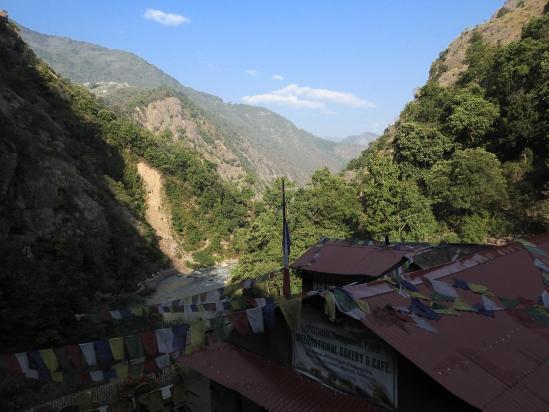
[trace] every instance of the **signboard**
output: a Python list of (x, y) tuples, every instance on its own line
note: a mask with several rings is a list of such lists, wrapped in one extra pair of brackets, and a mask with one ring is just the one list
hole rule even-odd
[(354, 325), (351, 320), (340, 323), (331, 323), (319, 310), (303, 304), (301, 326), (294, 335), (294, 368), (298, 371), (331, 387), (346, 392), (371, 399), (372, 401), (389, 408), (397, 407), (396, 370), (396, 361), (394, 351), (362, 325)]

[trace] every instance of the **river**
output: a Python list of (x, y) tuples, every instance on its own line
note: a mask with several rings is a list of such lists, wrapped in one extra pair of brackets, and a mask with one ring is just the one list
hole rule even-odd
[(195, 270), (190, 275), (174, 275), (161, 280), (154, 293), (146, 298), (147, 304), (154, 304), (171, 301), (176, 299), (201, 293), (210, 290), (219, 288), (224, 286), (229, 282), (231, 269), (235, 267), (236, 263), (234, 261), (217, 266)]

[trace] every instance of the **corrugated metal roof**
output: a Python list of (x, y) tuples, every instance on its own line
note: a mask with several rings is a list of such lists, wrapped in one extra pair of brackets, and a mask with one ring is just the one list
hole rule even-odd
[(179, 362), (199, 372), (208, 378), (228, 388), (234, 390), (270, 411), (288, 412), (293, 411), (336, 411), (334, 410), (382, 412), (384, 409), (361, 398), (335, 391), (297, 373), (252, 353), (239, 349), (229, 343), (216, 343), (192, 354), (181, 358)]
[(341, 240), (329, 240), (320, 242), (306, 251), (303, 255), (291, 264), (292, 269), (304, 270), (313, 272), (343, 275), (360, 275), (376, 277), (381, 275), (396, 265), (406, 256), (421, 249), (430, 248), (428, 244), (392, 244), (388, 246), (376, 244), (362, 244)]
[[(481, 409), (497, 411), (514, 411), (518, 410), (549, 411), (549, 328), (544, 328), (532, 320), (524, 306), (513, 310), (497, 311), (494, 319), (474, 313), (461, 313), (458, 317), (444, 316), (438, 321), (430, 322), (439, 332), (431, 333), (419, 328), (412, 322), (391, 321), (383, 309), (386, 304), (408, 306), (410, 301), (392, 290), (378, 286), (376, 291), (368, 293), (369, 286), (360, 285), (348, 290), (357, 296), (371, 296), (365, 298), (373, 312), (365, 318), (364, 324), (402, 354), (450, 391), (470, 404)], [(422, 281), (423, 277), (451, 282), (454, 276), (468, 281), (485, 285), (498, 296), (529, 299), (537, 302), (543, 290), (542, 274), (533, 264), (533, 258), (518, 244), (513, 244), (460, 259), (451, 264), (409, 274), (422, 293), (429, 294), (430, 290)], [(480, 303), (481, 297), (477, 294), (459, 289), (459, 296), (471, 304)], [(549, 252), (549, 235), (534, 240), (543, 249)]]

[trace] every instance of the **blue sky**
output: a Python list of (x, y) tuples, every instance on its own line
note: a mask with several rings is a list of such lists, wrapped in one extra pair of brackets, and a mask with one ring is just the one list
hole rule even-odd
[(426, 81), (430, 64), (460, 32), (486, 20), (503, 4), (503, 0), (354, 0), (275, 1), (136, 0), (0, 0), (0, 8), (6, 9), (12, 19), (36, 31), (69, 37), (136, 53), (176, 78), (185, 85), (214, 94), (230, 102), (262, 105), (284, 115), (298, 126), (321, 136), (344, 136), (369, 131), (379, 132), (396, 118), (417, 87)]

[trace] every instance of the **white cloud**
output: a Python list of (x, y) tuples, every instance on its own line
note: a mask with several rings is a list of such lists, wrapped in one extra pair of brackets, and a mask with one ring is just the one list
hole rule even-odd
[(178, 26), (182, 24), (190, 23), (191, 21), (190, 19), (182, 15), (171, 13), (167, 13), (160, 10), (152, 9), (147, 9), (144, 14), (144, 19), (152, 20), (162, 25), (167, 26)]
[(261, 94), (252, 96), (246, 96), (242, 97), (242, 101), (247, 104), (256, 105), (261, 104), (270, 103), (297, 108), (321, 109), (325, 107), (324, 103), (316, 101), (312, 101), (303, 99), (299, 99), (297, 96), (287, 95), (280, 95), (272, 93), (265, 94)]
[(258, 71), (254, 69), (248, 69), (250, 70), (246, 70), (246, 73), (251, 76), (256, 76), (258, 73)]
[(284, 77), (282, 75), (278, 74), (274, 74), (272, 77), (273, 80), (284, 80)]
[(269, 103), (297, 108), (326, 109), (326, 103), (335, 104), (355, 108), (372, 108), (376, 106), (373, 102), (360, 98), (350, 93), (334, 91), (326, 89), (319, 89), (307, 87), (302, 87), (295, 84), (291, 84), (281, 89), (275, 90), (269, 93), (243, 97), (242, 101), (248, 104), (264, 104)]

